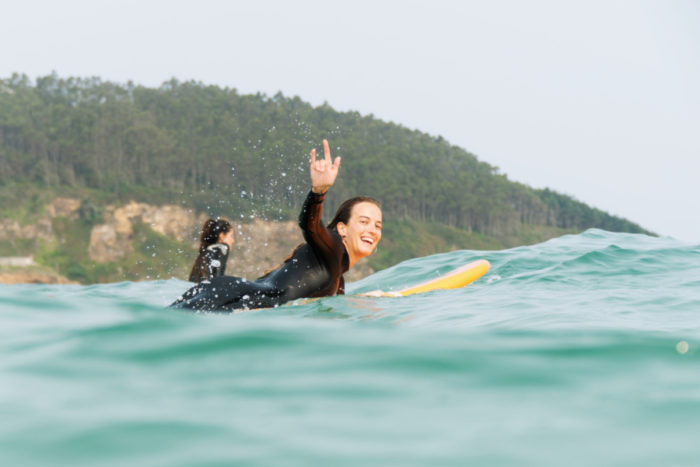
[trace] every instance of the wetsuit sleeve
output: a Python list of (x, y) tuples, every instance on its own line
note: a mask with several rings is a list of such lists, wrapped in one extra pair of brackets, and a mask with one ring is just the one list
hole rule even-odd
[(344, 289), (343, 274), (347, 269), (347, 255), (341, 239), (338, 234), (327, 229), (322, 222), (322, 205), (324, 198), (324, 194), (317, 194), (310, 191), (300, 212), (299, 223), (305, 241), (311, 248), (318, 261), (324, 266), (331, 281), (329, 289), (325, 290), (323, 294), (310, 296), (323, 296), (343, 293)]
[(328, 265), (334, 264), (342, 253), (338, 251), (338, 247), (334, 241), (330, 231), (322, 224), (322, 203), (326, 194), (318, 194), (310, 191), (303, 205), (299, 218), (299, 223), (304, 239), (312, 248), (317, 255)]

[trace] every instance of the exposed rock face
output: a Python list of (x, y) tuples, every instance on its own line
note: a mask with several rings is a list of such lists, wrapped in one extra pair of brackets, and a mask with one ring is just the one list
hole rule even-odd
[(125, 256), (133, 250), (130, 240), (133, 234), (133, 222), (138, 220), (147, 225), (154, 231), (163, 235), (172, 237), (183, 242), (193, 239), (193, 231), (197, 231), (207, 218), (202, 214), (196, 215), (191, 211), (175, 205), (155, 206), (133, 201), (121, 207), (108, 206), (105, 210), (105, 224), (98, 225), (92, 228), (88, 253), (93, 261), (102, 263), (116, 260)]
[(191, 211), (176, 205), (153, 206), (143, 203), (138, 203), (133, 201), (124, 206), (117, 208), (109, 205), (106, 209), (106, 224), (113, 226), (117, 234), (130, 236), (133, 232), (132, 221), (138, 218), (156, 232), (166, 236), (171, 236), (180, 241), (184, 241), (190, 238), (193, 230), (199, 228), (207, 218), (202, 213), (198, 216)]
[(78, 211), (82, 202), (78, 199), (58, 197), (46, 206), (47, 213), (51, 218), (58, 217), (65, 217), (73, 219), (78, 218)]
[(0, 240), (24, 239), (52, 241), (55, 237), (52, 226), (51, 219), (55, 217), (65, 217), (73, 219), (77, 218), (77, 214), (81, 203), (80, 200), (69, 198), (57, 198), (46, 206), (47, 217), (40, 218), (35, 224), (21, 225), (16, 221), (8, 219), (4, 219), (0, 220)]
[(192, 239), (192, 235), (193, 231), (199, 232), (199, 230), (207, 218), (204, 214), (197, 216), (191, 211), (175, 205), (166, 205), (161, 207), (149, 206), (146, 208), (141, 216), (143, 222), (149, 225), (154, 231), (163, 235), (173, 237), (179, 241), (184, 242)]
[(10, 240), (19, 238), (23, 239), (42, 240), (50, 240), (54, 238), (54, 234), (50, 219), (46, 218), (42, 218), (35, 224), (25, 225), (21, 225), (16, 221), (5, 219), (0, 220), (0, 240)]
[(117, 231), (113, 225), (107, 224), (92, 227), (90, 238), (90, 242), (88, 248), (88, 254), (93, 261), (102, 263), (112, 261), (125, 256), (134, 250), (129, 241), (129, 237), (125, 235), (118, 235)]
[[(103, 210), (104, 223), (93, 227), (90, 234), (88, 253), (91, 260), (102, 263), (119, 260), (133, 251), (134, 222), (139, 221), (158, 233), (191, 245), (191, 260), (193, 264), (197, 254), (199, 232), (207, 217), (176, 205), (155, 206), (133, 201), (121, 207), (107, 206)], [(280, 222), (256, 220), (248, 224), (234, 224), (236, 242), (229, 256), (226, 274), (256, 279), (267, 270), (278, 266), (303, 240), (299, 227), (295, 221)], [(51, 219), (55, 217), (78, 218), (82, 201), (70, 198), (57, 198), (46, 207), (47, 217), (40, 219), (36, 224), (23, 226), (8, 219), (0, 220), (0, 240), (23, 238), (55, 242), (60, 241), (53, 232)], [(71, 283), (67, 279), (53, 272), (19, 271), (3, 271), (0, 282), (11, 283), (39, 282), (44, 283)], [(361, 261), (345, 275), (348, 282), (356, 281), (374, 271)]]
[(229, 256), (226, 274), (244, 277), (251, 279), (257, 278), (267, 270), (276, 267), (290, 254), (297, 245), (304, 241), (297, 223), (292, 221), (282, 222), (268, 222), (257, 219), (249, 224), (235, 224), (235, 234), (236, 242)]

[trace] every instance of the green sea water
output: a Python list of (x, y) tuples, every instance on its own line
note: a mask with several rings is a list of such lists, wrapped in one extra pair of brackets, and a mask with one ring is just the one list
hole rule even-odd
[(87, 286), (0, 285), (0, 465), (110, 465), (179, 466), (221, 465), (346, 466), (365, 465), (588, 466), (696, 466), (700, 458), (700, 247), (671, 239), (591, 230), (532, 246), (500, 251), (457, 251), (408, 261), (350, 285), (348, 293), (404, 287), (433, 277), (472, 260), (486, 258), (493, 265), (489, 273), (467, 288), (396, 298), (331, 297), (304, 304), (289, 304), (276, 309), (229, 314), (197, 314), (164, 307), (190, 286), (182, 280), (116, 283)]

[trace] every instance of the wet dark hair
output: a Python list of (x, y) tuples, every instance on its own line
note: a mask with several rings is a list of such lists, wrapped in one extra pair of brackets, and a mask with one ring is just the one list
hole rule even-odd
[(206, 251), (207, 247), (218, 242), (219, 234), (224, 234), (228, 232), (233, 228), (229, 221), (221, 218), (216, 218), (214, 219), (208, 219), (204, 224), (201, 231), (200, 240), (200, 246), (199, 250), (201, 254)]
[(368, 202), (374, 204), (381, 209), (381, 204), (376, 199), (365, 196), (358, 196), (346, 200), (339, 206), (332, 220), (327, 226), (328, 229), (333, 230), (337, 230), (337, 225), (340, 221), (345, 224), (349, 222), (352, 210), (355, 205), (362, 202)]

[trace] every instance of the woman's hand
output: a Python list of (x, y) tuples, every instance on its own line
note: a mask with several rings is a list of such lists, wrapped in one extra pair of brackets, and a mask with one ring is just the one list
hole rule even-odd
[(331, 156), (328, 141), (323, 139), (324, 159), (316, 160), (316, 150), (312, 148), (310, 163), (310, 173), (313, 193), (324, 194), (333, 184), (337, 176), (341, 160), (341, 157), (336, 157), (334, 162), (331, 162)]

